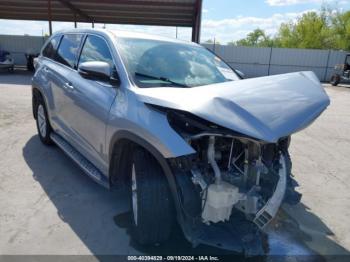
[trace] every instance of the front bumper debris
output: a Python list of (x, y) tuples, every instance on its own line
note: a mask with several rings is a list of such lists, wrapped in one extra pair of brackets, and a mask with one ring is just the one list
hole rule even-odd
[(253, 221), (260, 229), (264, 229), (271, 221), (276, 215), (284, 199), (285, 194), (287, 185), (287, 174), (286, 161), (285, 157), (281, 154), (280, 160), (280, 164), (281, 166), (279, 170), (279, 180), (276, 186), (275, 192), (272, 196), (267, 202), (263, 208), (259, 210), (259, 211), (256, 215)]

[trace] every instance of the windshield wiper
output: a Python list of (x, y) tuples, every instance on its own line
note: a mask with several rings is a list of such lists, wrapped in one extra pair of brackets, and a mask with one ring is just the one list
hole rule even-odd
[(149, 78), (162, 81), (165, 82), (167, 82), (180, 87), (190, 87), (186, 85), (181, 83), (175, 82), (165, 77), (159, 77), (145, 74), (137, 72), (135, 72), (135, 75), (138, 76)]

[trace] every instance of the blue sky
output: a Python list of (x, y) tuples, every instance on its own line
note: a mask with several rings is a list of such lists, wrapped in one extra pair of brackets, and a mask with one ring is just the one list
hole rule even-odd
[[(340, 10), (350, 10), (350, 0), (248, 0), (243, 1), (235, 0), (203, 0), (203, 12), (201, 40), (204, 41), (214, 38), (222, 43), (243, 38), (250, 32), (257, 28), (264, 29), (269, 35), (274, 35), (281, 23), (296, 19), (305, 12), (313, 10), (319, 11), (323, 3), (325, 3)], [(25, 34), (34, 35), (48, 34), (48, 22), (30, 21), (0, 20), (0, 34), (16, 34), (21, 35)], [(161, 27), (122, 25), (107, 25), (107, 28), (139, 31), (167, 36), (171, 37), (175, 37), (176, 28)], [(191, 32), (191, 28), (179, 28), (178, 33), (178, 38), (186, 40), (190, 40)], [(53, 26), (54, 31), (66, 28), (73, 28), (73, 23), (63, 23), (55, 22)], [(90, 24), (79, 23), (77, 27), (90, 27)], [(102, 24), (97, 24), (96, 27), (102, 27)]]

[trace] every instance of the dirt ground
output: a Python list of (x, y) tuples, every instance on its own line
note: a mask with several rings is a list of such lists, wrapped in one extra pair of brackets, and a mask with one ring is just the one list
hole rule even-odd
[[(164, 246), (149, 248), (140, 247), (131, 241), (128, 234), (128, 203), (126, 194), (122, 191), (109, 192), (88, 178), (77, 166), (56, 147), (46, 147), (41, 144), (38, 138), (34, 121), (32, 117), (31, 104), (30, 73), (18, 72), (12, 75), (0, 73), (0, 254), (92, 254), (96, 255), (107, 254), (144, 254), (200, 252), (207, 247), (200, 246), (193, 250), (178, 232)], [(293, 173), (301, 186), (297, 189), (303, 194), (302, 203), (296, 206), (284, 206), (274, 227), (269, 233), (268, 245), (270, 254), (298, 255), (303, 254), (337, 255), (342, 254), (349, 255), (350, 245), (350, 170), (350, 88), (345, 86), (333, 87), (324, 85), (331, 99), (331, 105), (313, 125), (292, 137), (291, 152), (293, 163)]]

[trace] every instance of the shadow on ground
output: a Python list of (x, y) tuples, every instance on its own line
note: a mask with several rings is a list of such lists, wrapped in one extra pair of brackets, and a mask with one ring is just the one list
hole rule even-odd
[[(338, 84), (338, 86), (337, 87), (350, 88), (350, 83), (341, 83), (343, 84)], [(335, 88), (336, 88), (336, 87), (335, 86)]]
[(9, 84), (12, 85), (30, 85), (31, 83), (31, 79), (34, 73), (23, 69), (15, 69), (14, 72), (9, 72), (6, 70), (0, 70), (0, 83), (3, 85)]
[[(32, 136), (23, 149), (23, 155), (26, 162), (33, 172), (33, 177), (41, 186), (56, 208), (59, 216), (63, 222), (67, 223), (75, 233), (92, 253), (96, 255), (127, 254), (140, 253), (152, 255), (200, 255), (204, 254), (221, 255), (229, 255), (231, 252), (205, 246), (194, 248), (185, 240), (177, 227), (170, 240), (160, 246), (142, 247), (131, 241), (128, 235), (130, 222), (129, 204), (127, 193), (121, 190), (115, 191), (109, 191), (101, 187), (84, 175), (78, 167), (55, 146), (47, 147), (41, 144), (38, 136)], [(286, 206), (285, 211), (281, 211), (272, 229), (270, 228), (266, 244), (270, 255), (299, 255), (306, 256), (322, 254), (325, 249), (336, 254), (350, 255), (348, 251), (329, 238), (333, 233), (324, 223), (302, 203), (294, 207)], [(290, 216), (291, 212), (298, 218), (298, 222)], [(320, 261), (321, 256), (316, 259)]]

